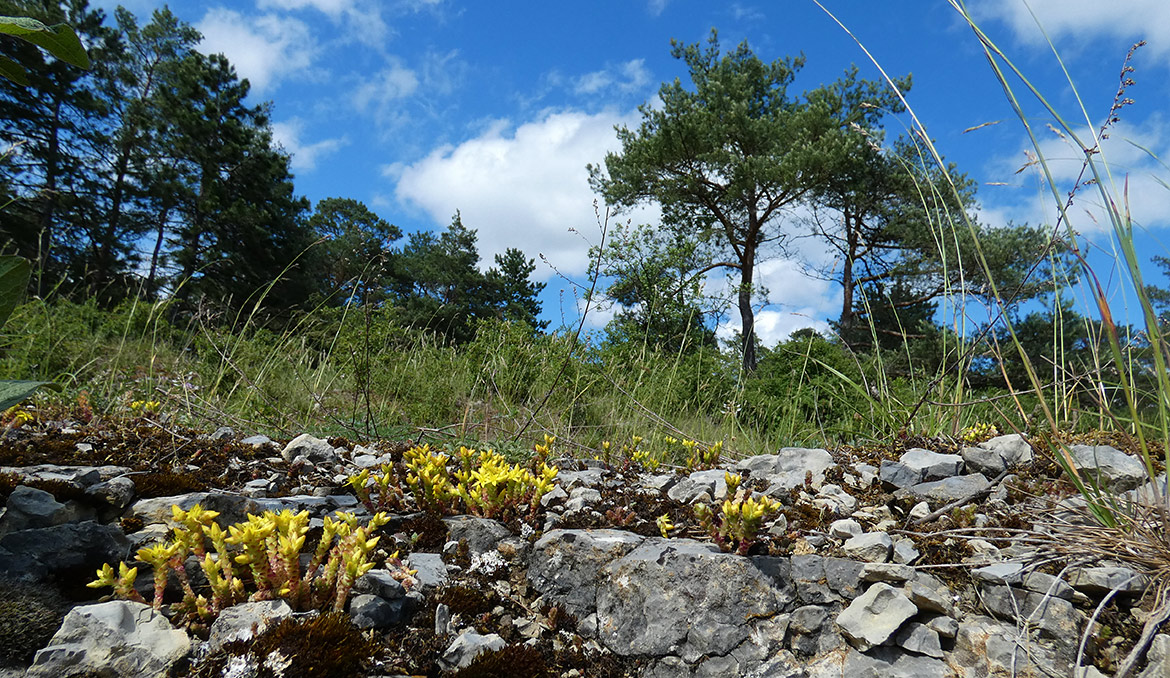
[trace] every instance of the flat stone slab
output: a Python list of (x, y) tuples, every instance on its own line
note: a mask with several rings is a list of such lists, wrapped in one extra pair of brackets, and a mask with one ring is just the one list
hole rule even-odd
[[(792, 600), (790, 589), (783, 586), (778, 576), (761, 568), (754, 559), (721, 552), (715, 546), (686, 539), (649, 538), (628, 554), (604, 567), (597, 594), (597, 613), (599, 640), (611, 650), (622, 656), (675, 654), (692, 664), (705, 655), (725, 655), (749, 637), (752, 631), (751, 620), (780, 614)], [(760, 561), (767, 565), (778, 558)]]

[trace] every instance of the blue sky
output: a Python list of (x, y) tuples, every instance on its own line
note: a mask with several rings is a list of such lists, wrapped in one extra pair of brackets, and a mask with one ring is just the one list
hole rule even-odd
[[(614, 124), (638, 125), (637, 106), (653, 99), (661, 82), (686, 77), (685, 67), (669, 55), (671, 38), (698, 43), (716, 26), (725, 49), (745, 39), (765, 61), (802, 52), (808, 60), (794, 87), (801, 91), (832, 81), (855, 62), (866, 78), (880, 75), (855, 42), (810, 0), (717, 3), (682, 0), (601, 1), (588, 3), (430, 0), (186, 0), (170, 3), (171, 10), (204, 33), (203, 51), (225, 53), (252, 85), (254, 100), (272, 100), (276, 138), (293, 157), (297, 191), (314, 201), (331, 196), (355, 197), (406, 231), (443, 228), (458, 209), (466, 226), (478, 229), (484, 260), (512, 245), (537, 258), (537, 277), (548, 281), (544, 313), (555, 325), (576, 320), (574, 296), (541, 257), (567, 277), (584, 281), (589, 243), (598, 237), (585, 167), (616, 148)], [(1170, 159), (1170, 77), (1170, 4), (1162, 0), (1131, 0), (1122, 11), (1095, 0), (972, 0), (967, 7), (1071, 121), (1086, 121), (1030, 12), (1034, 12), (1060, 50), (1094, 124), (1101, 121), (1114, 97), (1123, 56), (1135, 40), (1151, 42), (1138, 56), (1131, 105), (1104, 148), (1120, 182), (1127, 178), (1134, 219), (1143, 227), (1142, 254), (1163, 253), (1170, 192), (1152, 177), (1170, 181), (1170, 173), (1134, 144)], [(911, 105), (944, 155), (980, 184), (981, 219), (989, 223), (1051, 223), (1055, 215), (1033, 169), (1026, 169), (1028, 144), (974, 38), (947, 2), (918, 0), (823, 0), (891, 75), (914, 74)], [(840, 289), (830, 282), (804, 277), (799, 260), (775, 260), (762, 265), (760, 280), (772, 293), (756, 319), (761, 337), (768, 346), (800, 326), (820, 326), (839, 313)], [(1065, 192), (1081, 167), (1075, 152), (1043, 125), (1049, 118), (1028, 102)], [(1105, 252), (1111, 247), (1087, 192), (1084, 206), (1074, 212), (1077, 230)], [(144, 20), (161, 2), (130, 0), (122, 3)], [(826, 253), (807, 240), (801, 257), (822, 264)], [(904, 117), (888, 120), (891, 139), (909, 122)], [(606, 310), (591, 316), (590, 325), (604, 326)], [(653, 219), (649, 209), (623, 218)], [(801, 232), (797, 214), (786, 227)], [(1102, 259), (1103, 278), (1115, 275)]]

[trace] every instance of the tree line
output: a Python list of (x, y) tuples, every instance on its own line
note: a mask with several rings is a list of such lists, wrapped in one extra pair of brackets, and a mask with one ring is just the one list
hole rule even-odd
[(270, 103), (250, 103), (249, 86), (223, 55), (198, 52), (200, 33), (165, 7), (155, 11), (143, 26), (132, 12), (118, 6), (111, 19), (84, 0), (1, 0), (0, 15), (29, 16), (47, 24), (68, 23), (88, 47), (93, 67), (86, 71), (51, 58), (27, 42), (0, 36), (0, 51), (28, 68), (28, 85), (0, 82), (0, 183), (0, 247), (36, 262), (32, 293), (94, 298), (109, 306), (131, 297), (173, 296), (177, 308), (241, 308), (261, 294), (272, 313), (349, 302), (395, 304), (403, 323), (432, 330), (458, 342), (469, 338), (477, 318), (500, 317), (542, 327), (538, 294), (543, 285), (530, 280), (536, 265), (515, 248), (507, 250), (486, 273), (479, 270), (476, 231), (463, 225), (458, 213), (443, 233), (416, 232), (401, 243), (403, 233), (353, 198), (323, 199), (314, 206), (296, 194), (289, 156), (273, 140)]

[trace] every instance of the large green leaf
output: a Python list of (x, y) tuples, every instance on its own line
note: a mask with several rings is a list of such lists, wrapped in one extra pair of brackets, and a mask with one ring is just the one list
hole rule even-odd
[(19, 85), (28, 86), (29, 83), (25, 69), (15, 61), (7, 57), (0, 56), (0, 75)]
[(29, 18), (0, 16), (0, 32), (19, 37), (44, 49), (56, 58), (76, 66), (87, 69), (90, 67), (90, 60), (78, 36), (70, 26), (63, 24), (48, 26), (37, 20)]
[(61, 386), (52, 382), (8, 380), (0, 380), (0, 413), (24, 401), (42, 387), (60, 391)]
[(31, 266), (28, 260), (18, 256), (10, 255), (1, 255), (0, 260), (0, 328), (5, 324), (24, 292), (31, 272)]

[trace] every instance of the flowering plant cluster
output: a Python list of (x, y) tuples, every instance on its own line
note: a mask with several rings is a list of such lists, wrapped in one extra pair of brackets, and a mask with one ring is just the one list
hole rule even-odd
[(694, 512), (702, 527), (723, 551), (733, 551), (741, 555), (746, 555), (751, 546), (755, 542), (764, 521), (778, 513), (780, 509), (780, 503), (767, 497), (754, 498), (739, 490), (739, 486), (742, 481), (741, 475), (727, 473), (725, 477), (729, 498), (723, 502), (721, 509), (716, 513), (707, 504), (701, 503), (695, 505)]
[[(463, 512), (485, 517), (505, 520), (535, 513), (543, 496), (551, 490), (559, 469), (542, 461), (535, 472), (518, 464), (512, 464), (491, 449), (482, 451), (461, 446), (454, 456), (432, 450), (428, 445), (412, 447), (404, 453), (405, 477), (399, 478), (390, 465), (383, 465), (381, 474), (371, 475), (367, 469), (349, 478), (349, 483), (358, 498), (373, 511), (377, 507), (402, 509), (407, 497), (402, 485), (407, 487), (418, 509), (442, 515)], [(547, 458), (552, 442), (551, 437), (537, 447), (538, 458)]]
[[(306, 567), (302, 570), (300, 557), (309, 528), (309, 511), (294, 513), (288, 510), (247, 516), (247, 520), (224, 529), (214, 520), (219, 514), (196, 505), (187, 511), (172, 505), (175, 528), (171, 539), (139, 550), (134, 559), (153, 567), (154, 588), (151, 605), (160, 610), (168, 580), (173, 575), (183, 591), (183, 600), (173, 607), (206, 622), (214, 618), (222, 609), (241, 602), (283, 598), (295, 610), (317, 609), (343, 611), (354, 581), (374, 567), (369, 555), (380, 539), (371, 535), (389, 520), (385, 513), (376, 513), (364, 526), (353, 513), (340, 512), (324, 519), (323, 533)], [(97, 579), (87, 585), (92, 588), (113, 587), (116, 598), (146, 602), (134, 586), (139, 569), (121, 562), (116, 573), (109, 563), (97, 571)], [(207, 579), (210, 597), (194, 588), (187, 567), (188, 558), (193, 555)], [(408, 584), (410, 572), (400, 567), (391, 572)], [(386, 561), (397, 564), (396, 553)]]

